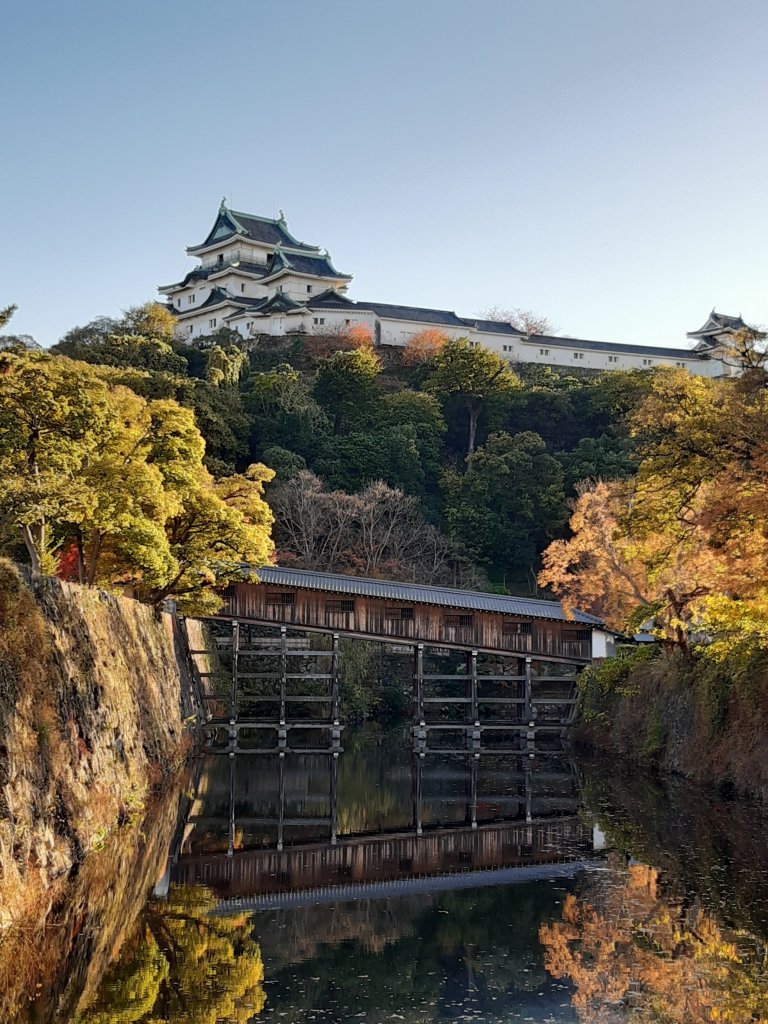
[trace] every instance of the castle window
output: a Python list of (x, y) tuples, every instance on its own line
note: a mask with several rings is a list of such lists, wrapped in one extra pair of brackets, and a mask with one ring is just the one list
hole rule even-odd
[(326, 611), (331, 612), (350, 613), (355, 611), (355, 604), (354, 599), (328, 599), (325, 603), (325, 607)]
[(643, 366), (649, 366), (653, 364), (653, 360), (644, 358), (645, 359), (642, 360)]
[(284, 591), (267, 591), (266, 598), (266, 605), (271, 607), (278, 606), (293, 606), (295, 603), (295, 593)]
[(677, 361), (675, 365), (680, 368), (685, 368), (685, 363), (681, 361)]
[(241, 293), (244, 293), (245, 291), (245, 284), (243, 283), (241, 283)]
[(325, 323), (325, 318), (320, 317), (320, 318), (316, 317), (312, 319), (315, 325), (324, 325)]
[(215, 328), (217, 324), (217, 322), (216, 318), (211, 318), (209, 321), (209, 325), (211, 328)]
[(618, 361), (618, 357), (614, 355), (609, 355), (608, 358), (608, 362), (611, 363), (617, 363)]
[(306, 288), (308, 294), (311, 293), (312, 293), (312, 285), (307, 285)]
[(540, 348), (538, 353), (542, 356), (547, 356), (550, 354), (550, 350), (547, 348)]
[(572, 357), (576, 360), (582, 360), (583, 358), (583, 353), (579, 352), (574, 352)]
[(222, 254), (218, 254), (218, 262), (219, 264), (223, 264), (224, 260), (224, 255)]

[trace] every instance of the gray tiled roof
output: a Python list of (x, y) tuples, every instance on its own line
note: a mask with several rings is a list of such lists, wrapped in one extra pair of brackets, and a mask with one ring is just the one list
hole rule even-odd
[(357, 577), (346, 575), (277, 567), (265, 567), (257, 570), (259, 580), (265, 584), (416, 603), (422, 603), (478, 611), (487, 611), (516, 616), (563, 621), (570, 621), (591, 626), (599, 626), (603, 623), (596, 617), (580, 611), (567, 616), (559, 602), (498, 595), (488, 593)]
[(489, 333), (497, 333), (511, 335), (519, 337), (524, 336), (524, 332), (520, 331), (507, 322), (493, 321), (479, 319), (463, 318), (465, 323), (469, 326), (481, 331)]
[(277, 249), (270, 261), (266, 276), (270, 277), (284, 269), (298, 273), (303, 274), (334, 279), (344, 279), (351, 280), (351, 276), (339, 272), (333, 267), (328, 256), (315, 256), (291, 253), (287, 253), (281, 249)]
[(561, 336), (548, 336), (532, 334), (525, 339), (538, 346), (554, 347), (605, 352), (616, 352), (661, 357), (667, 357), (679, 360), (700, 358), (692, 349), (676, 348), (659, 346), (641, 345), (629, 343), (615, 343), (572, 338)]
[(280, 221), (273, 220), (235, 211), (231, 211), (236, 220), (245, 230), (249, 238), (264, 243), (274, 245), (280, 245), (309, 252), (316, 252), (318, 248), (295, 240)]
[(191, 313), (198, 312), (206, 308), (225, 302), (240, 306), (248, 306), (253, 300), (247, 299), (243, 297), (233, 296), (223, 289), (219, 288), (213, 288), (203, 303), (198, 306), (185, 308), (182, 313)]
[(255, 263), (239, 260), (235, 262), (229, 261), (207, 267), (197, 267), (187, 273), (183, 280), (167, 287), (167, 288), (184, 287), (192, 281), (206, 279), (212, 275), (226, 271), (234, 272), (241, 271), (257, 277), (264, 277), (266, 273), (266, 265), (262, 263)]
[(740, 315), (736, 317), (718, 313), (713, 310), (710, 314), (705, 324), (697, 331), (688, 332), (688, 337), (693, 338), (707, 337), (718, 334), (725, 330), (740, 330), (747, 327)]
[(364, 311), (370, 311), (381, 317), (389, 319), (428, 323), (447, 326), (467, 327), (468, 323), (457, 316), (454, 312), (448, 311), (373, 302), (359, 300), (355, 302), (329, 293), (324, 293), (308, 303), (310, 308), (328, 308), (349, 309), (354, 308)]
[[(215, 222), (204, 242), (199, 245), (190, 247), (190, 251), (198, 250), (216, 242), (224, 242), (231, 237), (244, 237), (263, 244), (275, 246), (282, 246), (310, 253), (318, 253), (318, 247), (299, 242), (290, 233), (284, 220), (277, 220), (243, 212), (239, 212), (222, 207), (219, 211)], [(217, 231), (222, 227), (227, 230), (217, 235)]]

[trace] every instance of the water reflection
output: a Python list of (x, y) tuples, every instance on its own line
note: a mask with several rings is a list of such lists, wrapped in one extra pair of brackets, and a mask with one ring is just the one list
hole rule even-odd
[[(341, 758), (316, 754), (266, 757), (212, 758), (202, 767), (188, 811), (184, 834), (174, 852), (172, 878), (179, 884), (206, 884), (220, 895), (222, 909), (249, 907), (254, 909), (336, 898), (358, 899), (522, 879), (520, 869), (566, 862), (571, 875), (574, 861), (592, 856), (593, 832), (579, 818), (578, 776), (569, 755), (561, 750), (479, 755), (471, 752), (423, 756), (412, 753), (402, 733), (356, 742)], [(514, 879), (487, 872), (515, 869)]]
[(663, 888), (658, 869), (640, 864), (613, 863), (609, 872), (587, 878), (576, 892), (566, 897), (561, 920), (541, 927), (540, 938), (545, 950), (545, 967), (553, 977), (566, 979), (575, 985), (572, 1003), (584, 1023), (636, 1020), (678, 1021), (691, 1023), (719, 1021), (747, 1022), (768, 1020), (767, 944), (748, 932), (720, 925), (697, 898), (690, 903), (671, 897)]
[(0, 943), (0, 1020), (59, 1024), (215, 1024), (219, 1021), (339, 1022), (352, 1020), (422, 1024), (452, 1021), (617, 1022), (768, 1022), (768, 859), (763, 812), (680, 783), (663, 784), (599, 761), (575, 761), (564, 751), (414, 755), (402, 734), (349, 733), (341, 757), (314, 755), (217, 757), (198, 763), (182, 790), (154, 809), (145, 826), (126, 833), (87, 863), (49, 915), (47, 933), (28, 929)]

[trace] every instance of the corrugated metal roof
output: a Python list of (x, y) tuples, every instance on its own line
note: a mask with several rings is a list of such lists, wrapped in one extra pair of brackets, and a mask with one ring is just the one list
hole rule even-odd
[(576, 609), (569, 617), (559, 602), (524, 598), (433, 586), (429, 586), (280, 567), (265, 567), (256, 570), (260, 581), (267, 584), (407, 602), (428, 604), (479, 611), (487, 611), (516, 616), (563, 621), (572, 621), (588, 625), (602, 625), (601, 619)]

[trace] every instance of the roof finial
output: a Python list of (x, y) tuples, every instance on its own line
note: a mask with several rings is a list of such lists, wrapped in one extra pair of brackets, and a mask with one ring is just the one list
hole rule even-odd
[(226, 196), (222, 196), (220, 207), (220, 212), (225, 212), (226, 210), (226, 204), (227, 198)]
[(284, 212), (281, 208), (278, 212), (279, 214), (279, 218), (278, 222), (282, 224), (286, 224), (286, 220)]

